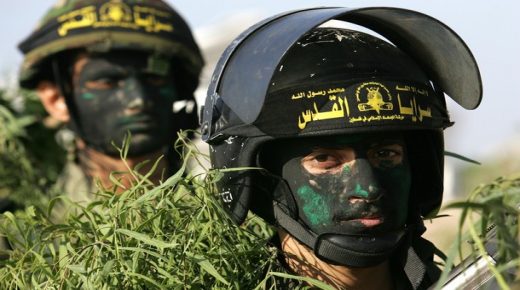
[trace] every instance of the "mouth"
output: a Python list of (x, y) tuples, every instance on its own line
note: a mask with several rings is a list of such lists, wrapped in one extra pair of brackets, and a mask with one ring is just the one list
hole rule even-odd
[(152, 117), (147, 114), (143, 113), (139, 113), (139, 114), (128, 115), (122, 116), (121, 117), (119, 121), (121, 124), (125, 124), (137, 122), (144, 122), (151, 121), (152, 119)]
[(371, 217), (365, 217), (357, 219), (353, 219), (350, 221), (354, 222), (358, 222), (362, 224), (366, 227), (374, 227), (379, 225), (383, 223), (383, 221), (382, 217), (377, 216), (373, 216)]
[(384, 223), (384, 219), (382, 216), (374, 214), (370, 214), (372, 215), (367, 215), (359, 217), (336, 217), (334, 220), (342, 225), (346, 225), (361, 224), (365, 227), (368, 228), (375, 227), (380, 225)]
[(155, 121), (149, 116), (143, 115), (139, 115), (137, 116), (130, 116), (122, 118), (119, 122), (119, 125), (125, 127), (126, 129), (134, 131), (135, 130), (141, 130), (148, 129), (155, 126)]

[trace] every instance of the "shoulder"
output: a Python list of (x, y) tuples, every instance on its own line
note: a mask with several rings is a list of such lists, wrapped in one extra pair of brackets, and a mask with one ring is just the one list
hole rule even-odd
[(91, 181), (89, 177), (83, 171), (80, 166), (73, 162), (68, 162), (65, 166), (61, 174), (56, 183), (55, 187), (58, 193), (68, 196), (73, 201), (79, 202), (83, 199), (92, 195)]

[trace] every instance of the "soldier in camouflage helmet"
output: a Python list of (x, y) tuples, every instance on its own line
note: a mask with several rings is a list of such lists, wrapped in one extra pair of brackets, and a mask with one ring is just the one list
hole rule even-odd
[[(442, 202), (443, 180), (443, 130), (452, 125), (445, 102), (445, 93), (466, 109), (474, 109), (480, 104), (482, 90), (478, 66), (467, 46), (450, 28), (429, 16), (406, 9), (374, 7), (356, 9), (322, 7), (290, 12), (272, 17), (250, 28), (231, 43), (218, 63), (209, 87), (201, 124), (202, 138), (209, 144), (212, 167), (217, 169), (237, 168), (237, 170), (221, 170), (217, 184), (223, 206), (237, 223), (243, 223), (250, 210), (278, 229), (274, 243), (281, 251), (280, 263), (287, 272), (318, 279), (338, 289), (426, 290), (438, 279), (440, 273), (433, 260), (436, 249), (433, 244), (421, 237), (425, 230), (423, 219), (436, 214)], [(364, 31), (343, 28), (353, 23), (362, 26)], [(295, 289), (287, 284), (278, 289)], [(367, 28), (376, 33), (366, 34)]]
[[(161, 0), (59, 0), (44, 17), (33, 33), (18, 46), (25, 56), (21, 69), (20, 83), (23, 88), (35, 89), (50, 117), (65, 123), (73, 134), (74, 161), (67, 165), (59, 183), (62, 190), (69, 194), (77, 201), (88, 199), (93, 180), (99, 179), (104, 186), (113, 187), (108, 177), (112, 171), (127, 171), (114, 144), (120, 147), (126, 136), (130, 136), (127, 162), (131, 167), (145, 160), (154, 160), (171, 150), (177, 131), (181, 129), (195, 129), (197, 125), (197, 110), (193, 95), (203, 63), (202, 56), (187, 24), (173, 8)], [(151, 180), (156, 181), (176, 168), (178, 160), (171, 153), (168, 158), (162, 159)], [(126, 187), (130, 182), (130, 175), (121, 175), (122, 182)]]

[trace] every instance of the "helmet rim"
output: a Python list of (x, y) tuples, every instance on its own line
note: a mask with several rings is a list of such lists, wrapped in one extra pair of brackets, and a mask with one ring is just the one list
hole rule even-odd
[(19, 72), (20, 85), (25, 88), (33, 89), (39, 80), (42, 70), (39, 66), (49, 60), (63, 52), (81, 48), (91, 51), (105, 52), (111, 50), (124, 49), (154, 53), (166, 56), (177, 56), (184, 70), (197, 80), (204, 63), (203, 57), (187, 23), (170, 5), (161, 0), (133, 2), (122, 0), (101, 1), (97, 0), (68, 0), (59, 2), (49, 10), (35, 30), (17, 46), (24, 55), (24, 59)]

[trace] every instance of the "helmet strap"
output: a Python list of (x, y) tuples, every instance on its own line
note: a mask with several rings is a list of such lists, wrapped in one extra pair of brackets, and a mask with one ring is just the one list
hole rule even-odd
[(64, 97), (66, 105), (70, 115), (70, 119), (67, 125), (74, 132), (82, 139), (85, 140), (81, 127), (78, 123), (79, 121), (77, 110), (75, 105), (73, 101), (73, 92), (72, 85), (69, 78), (65, 77), (66, 74), (63, 71), (63, 67), (61, 66), (58, 58), (54, 58), (51, 62), (54, 81), (58, 89), (60, 94)]
[(54, 80), (60, 92), (66, 99), (72, 95), (72, 86), (63, 75), (58, 58), (53, 58), (51, 64), (52, 62), (52, 68)]

